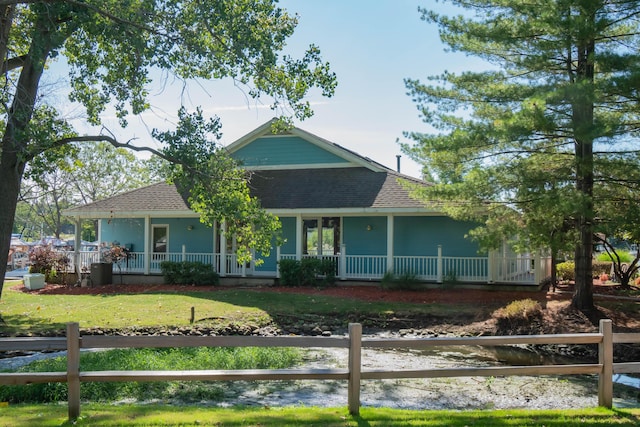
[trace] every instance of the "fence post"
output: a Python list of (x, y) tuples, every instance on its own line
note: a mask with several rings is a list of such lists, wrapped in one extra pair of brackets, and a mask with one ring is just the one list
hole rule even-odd
[(598, 386), (598, 405), (611, 409), (612, 408), (613, 390), (613, 344), (612, 321), (609, 319), (601, 319), (599, 325), (600, 332), (603, 336), (602, 342), (600, 343), (598, 348), (599, 362), (603, 367), (599, 375)]
[(79, 376), (80, 366), (80, 336), (78, 323), (67, 323), (67, 375), (68, 397), (68, 413), (70, 421), (75, 421), (80, 415), (80, 380)]
[(360, 399), (361, 364), (361, 351), (362, 329), (362, 325), (357, 323), (349, 323), (349, 361), (348, 365), (349, 369), (348, 392), (348, 407), (350, 415), (359, 415)]

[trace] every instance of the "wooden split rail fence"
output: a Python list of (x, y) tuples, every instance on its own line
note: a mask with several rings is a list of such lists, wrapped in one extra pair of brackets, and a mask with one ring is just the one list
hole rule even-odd
[[(0, 373), (0, 385), (24, 385), (33, 383), (64, 382), (68, 383), (68, 412), (70, 421), (80, 416), (80, 386), (82, 382), (94, 382), (165, 381), (172, 380), (187, 381), (290, 380), (308, 379), (317, 380), (348, 380), (348, 407), (351, 414), (358, 415), (360, 406), (360, 381), (367, 380), (412, 378), (520, 376), (598, 374), (598, 401), (600, 406), (612, 408), (614, 374), (640, 372), (640, 362), (613, 363), (613, 343), (640, 343), (640, 333), (612, 333), (612, 322), (607, 319), (601, 320), (598, 333), (503, 336), (417, 338), (363, 338), (361, 324), (350, 324), (348, 337), (317, 337), (289, 336), (275, 337), (239, 336), (81, 336), (78, 323), (67, 324), (67, 338), (0, 338), (0, 351), (44, 351), (67, 350), (67, 372), (12, 373)], [(201, 347), (287, 347), (310, 348), (348, 348), (348, 368), (344, 369), (215, 370), (149, 371), (80, 371), (80, 349), (179, 347)], [(526, 344), (587, 344), (598, 345), (599, 363), (583, 364), (492, 367), (429, 368), (414, 370), (362, 370), (361, 348), (423, 349), (436, 346), (497, 346)]]

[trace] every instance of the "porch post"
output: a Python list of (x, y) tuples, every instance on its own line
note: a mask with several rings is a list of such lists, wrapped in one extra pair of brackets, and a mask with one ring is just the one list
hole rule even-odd
[(227, 249), (227, 244), (225, 228), (226, 228), (226, 223), (224, 220), (221, 224), (220, 229), (220, 269), (219, 273), (221, 277), (226, 277), (227, 255), (226, 251)]
[(490, 250), (488, 253), (488, 272), (487, 283), (490, 284), (494, 283), (495, 279), (495, 264), (496, 254), (494, 250)]
[(218, 272), (220, 271), (219, 265), (216, 261), (216, 257), (217, 251), (216, 253), (217, 233), (217, 221), (214, 221), (212, 225), (212, 257), (212, 264), (215, 271)]
[(181, 258), (182, 262), (185, 262), (186, 260), (186, 246), (184, 243), (182, 246), (182, 251)]
[(302, 257), (302, 235), (303, 223), (301, 214), (296, 215), (296, 259), (301, 261)]
[(542, 268), (541, 262), (542, 258), (540, 254), (540, 251), (536, 251), (534, 255), (534, 285), (538, 284), (542, 281), (543, 277), (541, 277), (542, 272)]
[(102, 241), (102, 221), (103, 220), (99, 219), (98, 218), (97, 222), (98, 227), (97, 234), (96, 238), (99, 246)]
[(387, 217), (387, 265), (386, 272), (394, 272), (394, 217), (390, 213)]
[(278, 246), (276, 248), (276, 278), (279, 279), (280, 277), (280, 268), (279, 268), (281, 257), (281, 248), (282, 247)]
[(443, 283), (443, 266), (442, 249), (442, 245), (438, 245), (437, 258), (437, 283)]
[(81, 270), (81, 259), (80, 255), (81, 239), (81, 221), (80, 217), (75, 217), (75, 225), (74, 248), (74, 252), (73, 256), (74, 268), (77, 278), (77, 283), (80, 284), (82, 276), (81, 275), (82, 271)]
[(144, 221), (144, 274), (149, 276), (150, 272), (150, 262), (151, 254), (150, 248), (151, 244), (150, 225), (150, 216), (146, 215)]
[(346, 251), (346, 246), (343, 242), (343, 244), (341, 244), (340, 257), (339, 276), (341, 280), (346, 280), (347, 276), (347, 272)]

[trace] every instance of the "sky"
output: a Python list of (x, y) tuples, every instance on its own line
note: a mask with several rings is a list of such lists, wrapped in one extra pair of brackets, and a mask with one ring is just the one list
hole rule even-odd
[[(402, 136), (405, 131), (428, 131), (404, 85), (404, 78), (426, 80), (428, 76), (438, 75), (446, 71), (464, 71), (472, 60), (461, 54), (447, 53), (438, 36), (437, 27), (421, 20), (418, 5), (446, 10), (442, 5), (432, 0), (419, 1), (415, 0), (280, 0), (280, 6), (299, 17), (299, 24), (287, 47), (288, 53), (299, 58), (310, 43), (320, 47), (323, 59), (329, 62), (337, 77), (338, 84), (334, 97), (324, 98), (317, 90), (308, 97), (315, 113), (312, 118), (294, 123), (297, 127), (370, 158), (392, 169), (396, 168), (396, 155), (401, 155), (401, 173), (420, 178), (421, 167), (402, 152), (398, 142), (411, 142)], [(135, 139), (135, 145), (154, 146), (149, 133), (151, 128), (170, 129), (174, 126), (177, 108), (181, 104), (190, 109), (201, 106), (206, 116), (218, 115), (222, 123), (222, 145), (228, 145), (271, 119), (275, 114), (265, 105), (258, 105), (241, 90), (228, 81), (190, 83), (186, 88), (181, 83), (164, 79), (152, 89), (151, 111), (129, 121), (129, 126), (124, 130), (119, 130), (115, 119), (106, 117), (105, 126), (121, 140)]]

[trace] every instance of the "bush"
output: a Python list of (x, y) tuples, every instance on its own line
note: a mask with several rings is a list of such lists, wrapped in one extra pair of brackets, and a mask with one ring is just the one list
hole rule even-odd
[(557, 276), (559, 280), (567, 281), (571, 281), (575, 280), (575, 263), (572, 261), (568, 261), (556, 264)]
[(494, 312), (494, 317), (497, 319), (517, 320), (528, 321), (535, 317), (539, 316), (542, 312), (542, 308), (539, 302), (529, 298), (526, 299), (514, 301)]
[[(567, 262), (558, 263), (556, 267), (558, 280), (569, 281), (575, 280), (575, 261), (565, 261)], [(593, 277), (598, 277), (603, 274), (610, 274), (612, 264), (610, 260), (604, 261), (596, 261), (594, 260), (592, 264), (592, 271)]]
[(597, 260), (592, 263), (593, 276), (599, 276), (603, 274), (608, 274), (611, 272), (612, 262), (610, 261), (601, 261)]
[(336, 266), (334, 261), (330, 259), (304, 258), (300, 260), (286, 259), (279, 261), (280, 279), (280, 283), (284, 286), (314, 286), (319, 285), (323, 286), (332, 285), (335, 283)]
[(37, 247), (32, 250), (29, 256), (31, 264), (29, 271), (32, 273), (40, 273), (45, 275), (45, 281), (51, 281), (60, 272), (66, 273), (67, 269), (71, 262), (70, 258), (64, 253), (53, 250), (49, 245), (45, 247)]
[(382, 289), (399, 290), (416, 290), (421, 288), (421, 283), (415, 273), (403, 273), (396, 275), (388, 270), (382, 278), (380, 285)]
[[(620, 259), (620, 262), (625, 263), (631, 263), (636, 257), (629, 252), (625, 251), (616, 251), (616, 253)], [(606, 252), (598, 254), (597, 261), (606, 262), (610, 263), (616, 261), (615, 257)]]
[(182, 261), (184, 262), (164, 261), (160, 264), (162, 273), (167, 284), (189, 285), (203, 286), (208, 285), (219, 285), (219, 275), (213, 270), (212, 266), (199, 262)]
[(496, 334), (503, 335), (514, 335), (536, 333), (541, 327), (543, 314), (542, 307), (539, 302), (531, 299), (523, 299), (514, 301), (494, 312), (493, 316), (496, 320), (496, 325), (497, 329)]

